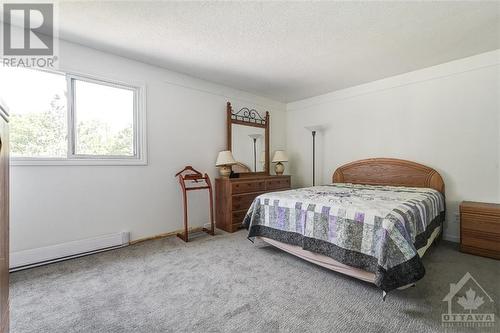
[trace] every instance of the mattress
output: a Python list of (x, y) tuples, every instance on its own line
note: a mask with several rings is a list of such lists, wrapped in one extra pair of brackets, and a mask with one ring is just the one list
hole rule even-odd
[[(347, 184), (340, 183), (294, 190), (263, 194), (254, 200), (244, 220), (244, 225), (248, 228), (250, 240), (257, 236), (296, 247), (288, 250), (303, 250), (308, 252), (299, 254), (303, 257), (310, 252), (328, 257), (336, 261), (327, 263), (336, 265), (342, 269), (348, 267), (362, 271), (361, 278), (374, 283), (386, 292), (413, 283), (424, 277), (425, 271), (418, 250), (426, 247), (441, 227), (444, 216), (445, 205), (443, 194), (432, 189), (389, 186), (378, 186)], [(366, 272), (373, 275), (362, 275)], [(343, 268), (339, 264), (347, 266)]]

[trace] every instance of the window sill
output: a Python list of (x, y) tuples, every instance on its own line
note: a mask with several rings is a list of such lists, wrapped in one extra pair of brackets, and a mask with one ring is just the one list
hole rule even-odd
[(59, 159), (55, 158), (10, 158), (10, 166), (144, 166), (149, 164), (145, 158), (141, 159), (133, 159), (135, 158), (128, 159), (124, 158), (108, 159), (100, 158), (102, 159), (71, 159), (63, 158)]

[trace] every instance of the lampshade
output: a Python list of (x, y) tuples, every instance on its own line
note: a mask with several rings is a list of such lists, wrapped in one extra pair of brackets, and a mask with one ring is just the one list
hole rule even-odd
[(248, 136), (253, 139), (258, 139), (263, 136), (260, 134), (249, 134)]
[(227, 165), (232, 165), (237, 163), (234, 158), (231, 151), (223, 151), (219, 152), (216, 162), (216, 165), (217, 167)]
[(312, 132), (315, 131), (313, 132), (318, 132), (322, 130), (323, 129), (325, 128), (321, 125), (313, 125), (311, 126), (305, 126), (306, 129)]
[(277, 150), (275, 153), (272, 161), (273, 163), (278, 162), (287, 162), (288, 160), (288, 158), (286, 152), (281, 150)]

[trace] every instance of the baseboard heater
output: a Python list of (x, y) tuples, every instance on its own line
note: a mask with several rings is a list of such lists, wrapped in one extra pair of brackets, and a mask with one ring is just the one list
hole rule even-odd
[(119, 233), (109, 234), (87, 239), (80, 240), (44, 247), (14, 252), (10, 252), (10, 270), (11, 272), (43, 265), (55, 262), (83, 256), (122, 247), (129, 245), (130, 237), (130, 232), (121, 232)]

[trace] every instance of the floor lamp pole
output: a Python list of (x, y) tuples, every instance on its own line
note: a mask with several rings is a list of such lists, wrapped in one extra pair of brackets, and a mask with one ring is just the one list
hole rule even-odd
[(256, 167), (256, 138), (253, 138), (253, 142), (254, 154), (254, 172), (257, 172)]
[(315, 186), (315, 139), (316, 131), (313, 130), (312, 133), (312, 185)]

